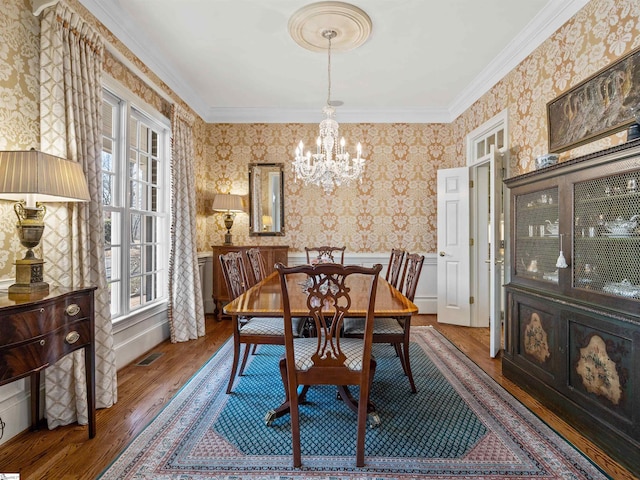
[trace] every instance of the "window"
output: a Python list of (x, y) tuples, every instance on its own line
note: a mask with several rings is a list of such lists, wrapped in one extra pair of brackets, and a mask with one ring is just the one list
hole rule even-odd
[(168, 143), (169, 133), (167, 126), (138, 109), (132, 101), (121, 98), (106, 89), (103, 96), (103, 142), (102, 167), (106, 270), (111, 299), (111, 320), (116, 321), (138, 310), (165, 299), (167, 294), (167, 263), (169, 247), (168, 231), (169, 189), (168, 175), (169, 153)]

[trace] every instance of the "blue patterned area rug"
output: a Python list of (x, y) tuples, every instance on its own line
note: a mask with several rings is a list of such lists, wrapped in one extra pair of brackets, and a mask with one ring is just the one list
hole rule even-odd
[(156, 480), (251, 479), (425, 479), (602, 479), (607, 477), (587, 459), (510, 395), (433, 328), (416, 326), (412, 331), (412, 366), (418, 393), (412, 395), (393, 348), (387, 345), (374, 345), (378, 364), (372, 393), (381, 421), (379, 427), (367, 429), (365, 468), (355, 467), (356, 415), (337, 399), (335, 387), (312, 387), (307, 396), (308, 404), (301, 407), (302, 468), (292, 468), (289, 416), (280, 417), (268, 427), (263, 420), (266, 412), (280, 404), (284, 394), (278, 366), (283, 347), (262, 345), (229, 396), (225, 394), (232, 354), (231, 343), (227, 342), (133, 441), (102, 475), (101, 479), (152, 479)]

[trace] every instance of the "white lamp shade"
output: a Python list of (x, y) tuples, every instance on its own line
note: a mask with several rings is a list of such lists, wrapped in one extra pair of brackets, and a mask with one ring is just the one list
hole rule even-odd
[(0, 151), (0, 199), (9, 200), (27, 200), (27, 204), (38, 202), (66, 202), (89, 201), (90, 199), (87, 181), (81, 166), (78, 162), (68, 160), (42, 152), (34, 150), (28, 151)]
[(215, 194), (212, 205), (212, 210), (222, 212), (240, 212), (244, 211), (243, 207), (242, 196), (235, 194)]

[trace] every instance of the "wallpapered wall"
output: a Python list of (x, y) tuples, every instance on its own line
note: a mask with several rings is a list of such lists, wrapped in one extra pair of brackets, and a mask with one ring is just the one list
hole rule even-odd
[[(290, 168), (292, 149), (298, 141), (313, 142), (317, 134), (317, 124), (206, 124), (198, 118), (194, 127), (196, 156), (198, 216), (198, 251), (210, 251), (210, 244), (222, 242), (224, 230), (222, 219), (209, 210), (215, 192), (248, 193), (248, 162), (284, 162), (286, 167), (285, 204), (287, 220), (285, 237), (248, 237), (248, 216), (239, 214), (232, 232), (237, 243), (287, 244), (299, 252), (306, 244), (323, 242), (348, 245), (349, 251), (384, 252), (397, 245), (421, 252), (435, 252), (435, 195), (436, 169), (465, 165), (465, 135), (505, 108), (509, 109), (511, 157), (510, 166), (512, 175), (533, 169), (533, 158), (547, 149), (546, 102), (640, 45), (640, 5), (637, 0), (592, 0), (587, 6), (451, 124), (341, 124), (341, 132), (351, 145), (362, 140), (368, 161), (363, 184), (337, 190), (332, 197), (326, 197), (319, 188), (294, 183)], [(30, 0), (3, 0), (0, 24), (0, 149), (28, 149), (39, 145), (38, 90), (39, 20), (32, 15)], [(167, 114), (170, 103), (108, 52), (105, 58), (105, 71), (157, 110)], [(0, 278), (12, 277), (15, 252), (22, 256), (22, 249), (15, 235), (15, 217), (10, 204), (0, 201)], [(173, 92), (86, 11), (77, 0), (69, 0), (69, 4), (95, 25), (110, 43), (169, 98), (182, 103)], [(564, 154), (565, 159), (620, 143), (626, 138), (623, 132)]]
[[(510, 175), (531, 171), (535, 156), (547, 152), (546, 103), (618, 58), (640, 45), (640, 3), (636, 0), (593, 0), (456, 120), (449, 125), (417, 124), (341, 124), (341, 133), (352, 146), (358, 141), (362, 141), (368, 162), (363, 185), (336, 189), (333, 196), (327, 198), (319, 187), (294, 184), (290, 166), (293, 150), (300, 139), (311, 145), (317, 135), (317, 125), (248, 124), (232, 125), (205, 125), (201, 171), (204, 175), (197, 180), (199, 207), (198, 250), (208, 250), (212, 243), (221, 243), (224, 231), (221, 218), (209, 210), (211, 197), (217, 192), (248, 193), (248, 162), (284, 162), (286, 174), (285, 192), (286, 237), (248, 237), (248, 214), (239, 214), (232, 232), (236, 243), (269, 244), (287, 244), (295, 251), (301, 251), (307, 245), (320, 243), (345, 244), (351, 252), (383, 252), (399, 245), (413, 251), (434, 252), (436, 248), (436, 169), (466, 165), (465, 135), (504, 109), (508, 107), (510, 135)], [(624, 132), (563, 154), (562, 160), (621, 143), (627, 138)]]

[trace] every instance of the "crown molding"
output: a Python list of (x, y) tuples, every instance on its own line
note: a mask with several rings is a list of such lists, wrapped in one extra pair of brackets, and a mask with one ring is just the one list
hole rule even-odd
[[(175, 69), (163, 60), (147, 45), (142, 44), (137, 38), (129, 33), (138, 31), (136, 27), (128, 16), (118, 7), (112, 6), (108, 7), (98, 0), (80, 0), (83, 5), (114, 35), (156, 75), (165, 83), (202, 118), (206, 118), (206, 109), (203, 109), (204, 101), (195, 91), (176, 74)], [(109, 50), (113, 53), (117, 51), (114, 45)], [(116, 56), (121, 60), (125, 57), (121, 54)], [(127, 66), (132, 67), (131, 62), (126, 61)], [(139, 73), (139, 69), (134, 68), (135, 73)], [(158, 90), (157, 85), (151, 85)], [(145, 81), (150, 81), (144, 76)]]
[[(318, 123), (324, 118), (320, 109), (231, 108), (211, 108), (204, 120), (208, 123)], [(340, 124), (359, 123), (446, 123), (450, 122), (450, 114), (448, 109), (426, 109), (416, 108), (394, 109), (360, 109), (336, 108), (336, 119)]]
[[(549, 0), (545, 7), (525, 28), (469, 85), (447, 108), (437, 109), (404, 108), (388, 109), (337, 109), (339, 123), (448, 123), (453, 121), (503, 78), (568, 20), (587, 4), (590, 0)], [(207, 123), (317, 123), (323, 118), (320, 109), (306, 110), (274, 108), (226, 108), (208, 107), (204, 99), (179, 77), (176, 71), (149, 48), (130, 33), (137, 31), (130, 19), (120, 8), (112, 5), (108, 8), (97, 0), (80, 0), (82, 4), (134, 54), (200, 116)], [(45, 7), (59, 0), (34, 0), (34, 15), (36, 5)]]
[(470, 107), (483, 95), (503, 78), (582, 8), (589, 3), (589, 0), (550, 0), (545, 7), (505, 49), (492, 61), (484, 69), (454, 101), (449, 108), (451, 121), (455, 120), (459, 116)]

